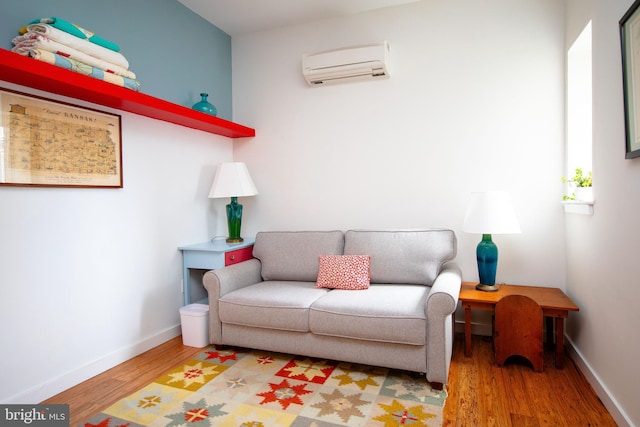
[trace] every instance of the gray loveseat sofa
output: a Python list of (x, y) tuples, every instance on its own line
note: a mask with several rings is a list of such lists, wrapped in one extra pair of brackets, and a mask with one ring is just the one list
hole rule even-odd
[[(447, 381), (453, 342), (453, 314), (456, 309), (461, 283), (461, 273), (454, 260), (457, 248), (455, 233), (449, 230), (373, 231), (352, 230), (345, 231), (259, 232), (253, 250), (254, 259), (204, 273), (204, 284), (209, 294), (210, 314), (210, 340), (212, 344), (238, 346), (426, 373), (427, 380), (435, 387), (442, 387)], [(352, 290), (317, 288), (320, 255), (367, 255), (369, 259), (370, 285), (366, 290)]]

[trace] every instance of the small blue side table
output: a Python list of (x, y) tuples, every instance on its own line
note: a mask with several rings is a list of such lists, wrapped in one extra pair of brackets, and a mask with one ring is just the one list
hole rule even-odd
[(224, 240), (217, 240), (179, 247), (177, 248), (182, 251), (183, 269), (183, 286), (184, 304), (185, 306), (191, 303), (191, 294), (190, 269), (212, 270), (231, 265), (253, 258), (252, 254), (253, 246), (255, 239), (251, 238), (245, 238), (243, 242), (237, 243), (228, 243)]

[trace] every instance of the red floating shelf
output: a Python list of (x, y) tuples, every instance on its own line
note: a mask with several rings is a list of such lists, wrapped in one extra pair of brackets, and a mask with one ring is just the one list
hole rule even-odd
[(0, 49), (0, 80), (86, 101), (97, 104), (199, 130), (232, 138), (252, 137), (256, 134), (254, 129), (141, 93), (109, 83), (31, 58), (20, 55), (5, 49)]

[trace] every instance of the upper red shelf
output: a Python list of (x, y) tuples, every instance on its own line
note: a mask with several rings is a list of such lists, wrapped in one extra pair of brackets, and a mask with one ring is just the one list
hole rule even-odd
[(74, 72), (27, 57), (15, 53), (5, 49), (0, 49), (0, 81), (5, 81), (117, 109), (231, 138), (251, 137), (255, 136), (255, 130), (251, 128), (141, 93)]

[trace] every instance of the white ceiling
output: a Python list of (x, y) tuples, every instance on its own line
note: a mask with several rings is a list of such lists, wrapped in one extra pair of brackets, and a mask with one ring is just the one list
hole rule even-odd
[(232, 36), (297, 24), (343, 15), (352, 14), (380, 8), (415, 2), (420, 0), (178, 0), (184, 5), (228, 34)]

